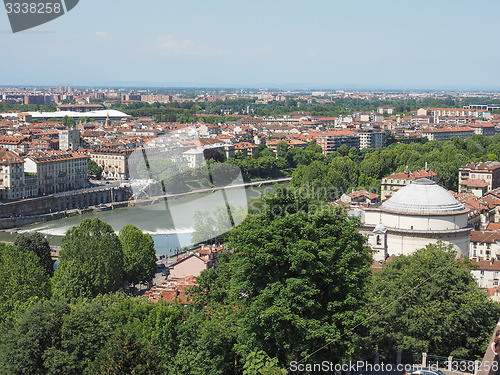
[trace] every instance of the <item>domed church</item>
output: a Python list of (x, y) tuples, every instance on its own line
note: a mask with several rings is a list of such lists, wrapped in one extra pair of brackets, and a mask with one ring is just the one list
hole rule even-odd
[(457, 201), (451, 193), (431, 180), (424, 178), (415, 181), (399, 190), (389, 199), (380, 205), (367, 208), (364, 214), (364, 224), (361, 229), (362, 233), (368, 236), (368, 244), (374, 251), (374, 260), (384, 260), (392, 255), (409, 254), (427, 245), (441, 240), (446, 243), (453, 244), (458, 256), (462, 256), (469, 251), (470, 232), (472, 228), (468, 227), (468, 211), (463, 204)]

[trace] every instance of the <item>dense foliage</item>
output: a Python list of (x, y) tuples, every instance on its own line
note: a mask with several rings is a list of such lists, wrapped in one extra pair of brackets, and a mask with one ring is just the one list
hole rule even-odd
[(54, 263), (51, 257), (51, 249), (48, 241), (45, 236), (40, 233), (36, 232), (30, 233), (22, 233), (17, 236), (15, 240), (14, 244), (19, 251), (28, 252), (33, 252), (39, 259), (41, 264), (44, 268), (49, 276), (53, 276), (53, 271)]
[(472, 265), (466, 261), (457, 261), (455, 252), (440, 243), (436, 245), (429, 245), (409, 256), (399, 256), (388, 262), (383, 270), (375, 273), (372, 279), (372, 289), (368, 312), (372, 317), (367, 324), (367, 332), (362, 339), (365, 348), (369, 351), (376, 351), (388, 355), (397, 350), (401, 350), (413, 353), (430, 353), (443, 356), (451, 355), (459, 358), (482, 359), (488, 342), (500, 314), (500, 304), (489, 299), (487, 295), (478, 289), (477, 284), (470, 272)]
[(70, 298), (85, 297), (94, 297), (101, 293), (116, 291), (123, 283), (125, 279), (123, 263), (123, 253), (121, 244), (119, 239), (110, 225), (96, 218), (94, 219), (83, 219), (79, 226), (74, 227), (68, 231), (63, 239), (63, 247), (59, 255), (59, 264), (53, 280), (54, 294), (60, 297)]
[(16, 310), (22, 309), (25, 304), (31, 300), (38, 298), (46, 298), (50, 297), (50, 289), (49, 278), (46, 270), (35, 253), (30, 251), (19, 251), (16, 247), (0, 243), (0, 285), (2, 285), (0, 296), (0, 322), (4, 321), (8, 316)]
[(124, 259), (123, 263), (124, 265), (125, 280), (129, 283), (133, 284), (144, 283), (148, 283), (152, 281), (155, 275), (156, 269), (156, 254), (153, 239), (150, 234), (146, 234), (136, 227), (130, 224), (123, 226), (119, 234), (119, 237), (122, 247)]
[(465, 140), (455, 137), (446, 142), (436, 141), (409, 144), (395, 143), (383, 149), (364, 149), (358, 152), (354, 147), (349, 150), (347, 146), (342, 146), (336, 151), (307, 165), (298, 166), (293, 173), (292, 185), (316, 191), (319, 196), (326, 197), (330, 200), (337, 198), (343, 193), (348, 193), (353, 189), (361, 188), (375, 192), (380, 191), (380, 182), (382, 178), (397, 171), (424, 169), (427, 162), (427, 167), (437, 173), (437, 182), (447, 188), (457, 191), (458, 185), (458, 171), (461, 166), (469, 162), (497, 160), (500, 154), (500, 135), (489, 137), (475, 135)]

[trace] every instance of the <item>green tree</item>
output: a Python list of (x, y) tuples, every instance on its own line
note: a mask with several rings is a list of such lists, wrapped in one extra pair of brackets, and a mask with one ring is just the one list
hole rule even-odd
[(278, 362), (276, 358), (270, 358), (265, 351), (259, 351), (257, 352), (252, 352), (246, 357), (244, 367), (243, 375), (280, 375), (287, 374), (287, 370), (278, 368)]
[(69, 128), (73, 128), (76, 124), (75, 125), (75, 121), (73, 117), (64, 116), (62, 120), (63, 124), (67, 127)]
[(288, 143), (285, 141), (279, 141), (276, 147), (276, 151), (277, 157), (281, 157), (285, 158), (287, 156), (288, 148)]
[(99, 166), (98, 165), (95, 161), (89, 158), (88, 163), (88, 176), (97, 179), (101, 179), (102, 174), (103, 172), (103, 168)]
[[(253, 351), (264, 350), (270, 357), (277, 357), (281, 366), (285, 366), (292, 360), (297, 360), (328, 343), (325, 348), (308, 359), (315, 362), (326, 358), (333, 361), (345, 359), (355, 350), (349, 330), (363, 319), (363, 310), (368, 284), (371, 259), (370, 250), (364, 246), (364, 238), (357, 232), (358, 220), (348, 217), (339, 209), (333, 209), (328, 205), (304, 197), (296, 189), (280, 188), (275, 194), (263, 198), (266, 204), (260, 214), (248, 217), (243, 223), (230, 232), (228, 244), (234, 251), (225, 257), (220, 257), (217, 272), (203, 272), (198, 279), (200, 284), (194, 291), (193, 300), (198, 301), (210, 311), (217, 308), (221, 303), (235, 313), (229, 320), (236, 319), (239, 325), (237, 352), (243, 358)], [(338, 340), (341, 334), (346, 335)]]
[[(60, 347), (60, 333), (63, 322), (64, 316), (69, 313), (69, 307), (66, 303), (61, 301), (50, 300), (33, 304), (25, 311), (19, 314), (11, 325), (1, 333), (0, 348), (0, 362), (3, 375), (23, 375), (27, 374), (38, 375), (44, 375), (48, 373), (45, 363), (48, 352), (51, 348)], [(52, 349), (52, 357), (57, 363), (57, 367), (62, 370), (70, 370), (66, 372), (52, 372), (53, 374), (62, 373), (72, 373), (74, 361), (66, 356), (63, 361)]]
[(139, 339), (134, 333), (117, 331), (106, 343), (99, 353), (95, 361), (92, 365), (92, 373), (96, 375), (129, 375), (131, 374), (142, 375), (161, 374), (160, 369), (161, 363), (153, 348), (149, 342)]
[(156, 272), (156, 252), (154, 246), (154, 242), (151, 235), (143, 233), (140, 229), (130, 224), (122, 228), (119, 234), (119, 238), (121, 243), (124, 257), (124, 263), (125, 281), (134, 285), (140, 283), (148, 283), (152, 281)]
[[(123, 327), (129, 328), (128, 324), (119, 324), (115, 320), (116, 314), (115, 309), (121, 310), (123, 314), (127, 314), (130, 321), (134, 320), (134, 326), (138, 334), (142, 336), (142, 321), (148, 317), (148, 309), (142, 309), (142, 315), (135, 315), (135, 311), (126, 308), (129, 300), (124, 294), (118, 293), (110, 295), (100, 296), (91, 300), (82, 299), (75, 303), (69, 303), (63, 300), (55, 300), (39, 301), (32, 304), (13, 318), (0, 334), (0, 365), (2, 369), (2, 373), (7, 375), (20, 374), (69, 374), (76, 375), (91, 374), (90, 366), (110, 338), (119, 331), (123, 333)], [(153, 305), (145, 301), (138, 301), (137, 305), (150, 305), (153, 309)], [(158, 322), (158, 327), (162, 324), (168, 322)]]
[(500, 314), (500, 305), (490, 300), (486, 294), (479, 290), (476, 282), (470, 272), (471, 266), (465, 260), (456, 260), (456, 253), (441, 243), (428, 245), (409, 256), (401, 255), (388, 262), (382, 271), (376, 273), (373, 277), (371, 297), (368, 314), (374, 315), (368, 322), (368, 333), (363, 335), (363, 347), (385, 354), (398, 350), (414, 352), (424, 352), (445, 356), (451, 355), (463, 358), (482, 358), (492, 332)]
[(185, 179), (181, 175), (186, 171), (177, 166), (173, 161), (162, 158), (150, 158), (141, 163), (138, 164), (137, 171), (140, 177), (144, 179), (153, 179), (159, 183), (162, 187), (162, 190), (166, 193), (177, 193), (187, 191), (188, 189)]
[(0, 321), (3, 321), (11, 313), (18, 308), (22, 308), (24, 303), (35, 297), (42, 298), (46, 298), (50, 297), (50, 285), (48, 276), (38, 257), (34, 252), (28, 251), (29, 252), (19, 251), (13, 246), (0, 243), (0, 282), (2, 286), (0, 294)]
[(192, 236), (192, 241), (194, 244), (205, 243), (213, 244), (225, 242), (227, 238), (227, 234), (234, 225), (239, 225), (245, 218), (247, 214), (247, 210), (241, 207), (228, 206), (224, 205), (220, 205), (211, 213), (207, 211), (199, 211), (195, 212), (195, 217), (194, 230)]
[(14, 244), (19, 251), (28, 252), (33, 252), (39, 259), (40, 263), (44, 268), (49, 276), (52, 276), (54, 271), (53, 266), (54, 263), (51, 257), (51, 249), (48, 241), (42, 234), (37, 232), (31, 233), (23, 233), (18, 235), (15, 240)]
[(345, 144), (344, 144), (337, 148), (339, 149), (335, 150), (340, 153), (341, 156), (347, 156), (349, 152), (349, 147)]
[(69, 298), (84, 297), (92, 297), (102, 293), (117, 291), (124, 281), (124, 273), (123, 254), (121, 242), (111, 226), (97, 218), (82, 220), (79, 226), (75, 226), (66, 233), (62, 240), (62, 250), (60, 251), (58, 268), (53, 280), (54, 292), (57, 296)]

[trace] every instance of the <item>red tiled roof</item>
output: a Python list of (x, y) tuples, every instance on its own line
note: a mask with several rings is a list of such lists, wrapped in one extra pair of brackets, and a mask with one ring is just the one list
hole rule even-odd
[(486, 230), (491, 231), (499, 231), (500, 229), (500, 223), (489, 223), (486, 229)]
[(412, 180), (420, 178), (427, 178), (437, 176), (437, 174), (431, 170), (420, 170), (416, 171), (410, 171), (404, 172), (394, 173), (384, 178), (401, 179), (408, 179)]
[(478, 187), (483, 188), (489, 186), (489, 183), (485, 180), (481, 179), (469, 178), (470, 179), (465, 180), (460, 183), (460, 185), (470, 187)]
[(0, 164), (2, 165), (6, 165), (24, 163), (24, 160), (15, 153), (11, 151), (9, 151), (5, 149), (0, 149)]
[(500, 241), (500, 233), (496, 231), (471, 231), (470, 236), (470, 241), (473, 242), (493, 243), (499, 241)]

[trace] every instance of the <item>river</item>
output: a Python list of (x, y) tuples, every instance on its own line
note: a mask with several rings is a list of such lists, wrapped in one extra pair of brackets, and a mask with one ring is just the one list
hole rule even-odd
[[(162, 255), (172, 255), (178, 250), (192, 245), (193, 221), (194, 212), (211, 212), (220, 205), (221, 195), (216, 193), (207, 193), (192, 196), (169, 199), (168, 204), (162, 203), (139, 207), (130, 207), (120, 208), (108, 211), (90, 213), (28, 226), (19, 229), (17, 233), (34, 232), (39, 232), (45, 235), (52, 246), (60, 246), (62, 238), (69, 229), (79, 224), (80, 220), (98, 218), (110, 224), (117, 234), (126, 224), (133, 224), (144, 232), (152, 235), (154, 241), (157, 254)], [(266, 193), (274, 191), (275, 187), (271, 185), (259, 187), (249, 187), (245, 188), (246, 200), (243, 194), (242, 206), (260, 196), (261, 192)], [(13, 242), (16, 235), (15, 231), (0, 232), (0, 242)]]

